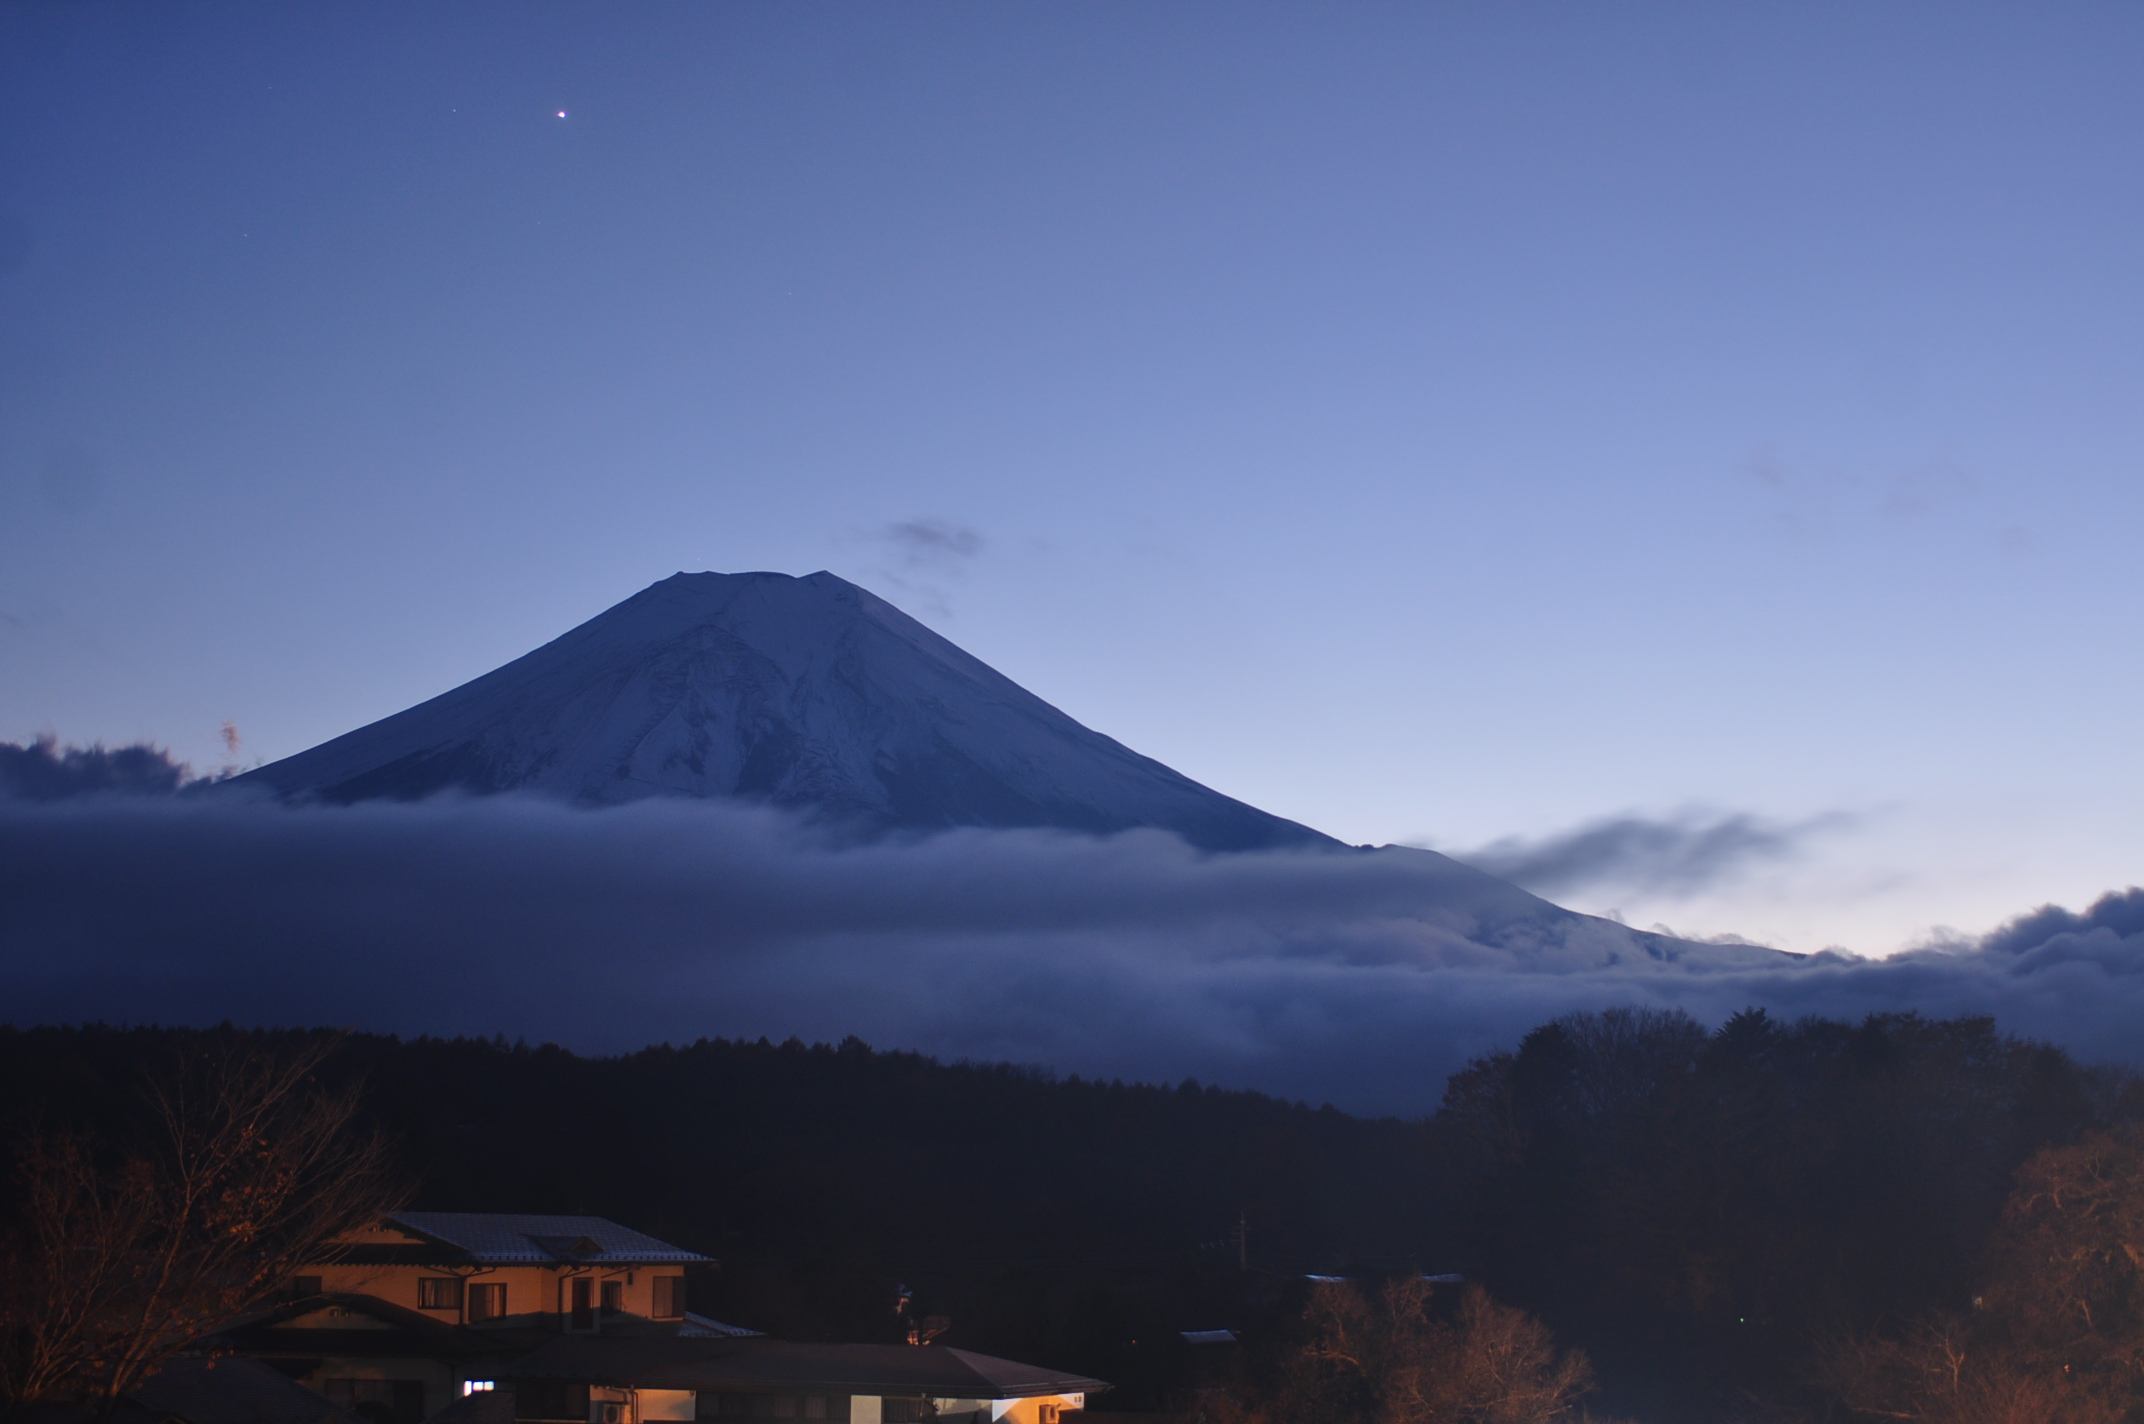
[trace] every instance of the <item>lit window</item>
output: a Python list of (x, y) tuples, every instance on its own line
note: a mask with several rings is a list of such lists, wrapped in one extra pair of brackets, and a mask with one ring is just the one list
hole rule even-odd
[(463, 1383), (462, 1392), (465, 1397), (478, 1392), (486, 1392), (493, 1391), (495, 1387), (495, 1382), (490, 1380), (468, 1380)]

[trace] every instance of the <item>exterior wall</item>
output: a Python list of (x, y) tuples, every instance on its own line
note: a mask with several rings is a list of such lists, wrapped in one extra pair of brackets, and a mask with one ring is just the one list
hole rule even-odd
[[(734, 1391), (697, 1392), (692, 1396), (693, 1412), (688, 1417), (703, 1421), (794, 1419), (800, 1424), (823, 1420), (828, 1424), (854, 1424), (853, 1408), (857, 1399), (838, 1386), (793, 1381), (786, 1387)], [(868, 1398), (871, 1424), (882, 1424), (883, 1409), (877, 1396)], [(733, 1407), (740, 1402), (746, 1406), (741, 1413)]]
[[(556, 1316), (570, 1308), (570, 1281), (577, 1277), (591, 1280), (592, 1301), (600, 1306), (603, 1283), (615, 1283), (620, 1289), (624, 1313), (654, 1319), (657, 1278), (683, 1278), (681, 1266), (592, 1267), (550, 1266), (447, 1267), (338, 1263), (308, 1268), (305, 1274), (319, 1276), (323, 1291), (370, 1295), (449, 1324), (484, 1324), (469, 1319), (467, 1286), (477, 1284), (505, 1284), (505, 1318), (523, 1318), (539, 1315)], [(420, 1306), (420, 1278), (458, 1276), (464, 1283), (462, 1308), (456, 1310), (426, 1309)]]
[(694, 1391), (641, 1389), (636, 1391), (636, 1411), (638, 1419), (645, 1421), (692, 1420), (696, 1418), (696, 1397)]
[(1067, 1411), (1084, 1408), (1085, 1394), (1071, 1394), (994, 1402), (1003, 1413), (993, 1412), (993, 1418), (1009, 1421), (1013, 1424), (1054, 1424), (1054, 1417)]
[[(1084, 1408), (1085, 1394), (1069, 1394), (1030, 1399), (1002, 1400), (986, 1400), (938, 1398), (933, 1401), (941, 1415), (983, 1415), (992, 1420), (1008, 1420), (1015, 1424), (1043, 1424), (1046, 1406), (1055, 1406), (1057, 1413)], [(850, 1398), (849, 1424), (882, 1424), (883, 1408), (881, 1397), (857, 1395)]]

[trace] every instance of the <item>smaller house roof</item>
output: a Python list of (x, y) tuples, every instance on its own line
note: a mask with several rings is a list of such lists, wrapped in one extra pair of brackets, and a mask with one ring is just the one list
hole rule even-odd
[(562, 1378), (636, 1388), (724, 1391), (822, 1390), (831, 1393), (928, 1396), (941, 1398), (1006, 1399), (1107, 1391), (1105, 1381), (942, 1346), (806, 1343), (756, 1339), (561, 1337), (504, 1369), (510, 1378)]
[(724, 1338), (765, 1336), (765, 1332), (729, 1324), (687, 1311), (675, 1333), (681, 1337), (715, 1337)]
[[(362, 1424), (355, 1415), (261, 1362), (237, 1356), (183, 1357), (169, 1361), (134, 1390), (127, 1402), (154, 1420), (180, 1420), (187, 1424)], [(133, 1410), (122, 1409), (120, 1418), (132, 1414)]]
[[(264, 1357), (332, 1355), (367, 1358), (419, 1358), (450, 1359), (511, 1356), (519, 1347), (490, 1334), (440, 1320), (366, 1294), (330, 1293), (281, 1304), (258, 1315), (234, 1321), (208, 1338), (214, 1345)], [(338, 1328), (332, 1325), (292, 1327), (291, 1322), (332, 1307), (371, 1319), (371, 1328)]]
[(709, 1263), (711, 1258), (686, 1250), (597, 1216), (489, 1213), (403, 1212), (387, 1217), (388, 1223), (446, 1248), (470, 1263), (490, 1265), (628, 1265)]

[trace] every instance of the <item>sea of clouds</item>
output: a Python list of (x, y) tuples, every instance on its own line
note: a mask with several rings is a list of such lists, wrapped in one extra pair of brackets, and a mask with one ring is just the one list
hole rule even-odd
[(1453, 895), (1465, 878), (1444, 858), (1410, 850), (1203, 855), (1159, 831), (1094, 837), (1039, 831), (957, 831), (916, 839), (847, 843), (773, 810), (672, 799), (590, 811), (519, 797), (294, 808), (237, 793), (129, 795), (106, 789), (87, 795), (0, 798), (0, 1020), (337, 1025), (408, 1034), (501, 1034), (604, 1052), (708, 1036), (841, 1039), (1109, 1077), (1222, 1082), (1368, 1111), (1426, 1112), (1463, 1062), (1564, 1011), (1627, 1004), (1682, 1008), (1710, 1023), (1751, 1004), (1782, 1014), (1990, 1013), (2008, 1030), (2062, 1043), (2090, 1060), (2144, 1058), (2144, 890), (2108, 896), (2083, 914), (2044, 908), (1983, 939), (1877, 961), (1702, 947), (1665, 961), (1628, 952), (1629, 934), (1598, 920), (1479, 933)]

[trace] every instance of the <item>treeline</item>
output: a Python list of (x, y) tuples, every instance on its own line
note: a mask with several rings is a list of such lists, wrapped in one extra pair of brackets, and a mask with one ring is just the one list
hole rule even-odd
[[(896, 1339), (895, 1287), (954, 1322), (947, 1343), (1086, 1371), (1119, 1383), (1113, 1407), (1154, 1407), (1185, 1384), (1241, 1367), (1185, 1347), (1178, 1331), (1236, 1328), (1252, 1353), (1281, 1350), (1304, 1306), (1308, 1272), (1370, 1281), (1460, 1271), (1590, 1356), (1599, 1407), (1662, 1423), (1803, 1410), (1837, 1393), (1838, 1340), (1875, 1341), (1965, 1303), (1984, 1277), (2019, 1167), (2041, 1149), (2074, 1144), (2144, 1114), (2132, 1080), (1999, 1033), (1987, 1019), (1776, 1022), (1753, 1011), (1712, 1032), (1683, 1015), (1618, 1011), (1561, 1019), (1453, 1077), (1439, 1113), (1419, 1121), (1365, 1119), (1245, 1092), (1085, 1081), (1002, 1065), (951, 1065), (848, 1041), (838, 1046), (707, 1041), (603, 1059), (507, 1042), (347, 1036), (323, 1073), (352, 1082), (420, 1178), (416, 1205), (437, 1210), (582, 1211), (613, 1217), (723, 1261), (692, 1285), (694, 1310), (799, 1338)], [(177, 1031), (84, 1027), (0, 1030), (0, 1084), (19, 1119), (94, 1121), (178, 1049)]]
[(1454, 1076), (1431, 1132), (1469, 1267), (1502, 1297), (1540, 1315), (1561, 1338), (1584, 1345), (1617, 1409), (1655, 1419), (1791, 1416), (1823, 1407), (1824, 1350), (1840, 1340), (1905, 1326), (1932, 1311), (1963, 1308), (1991, 1267), (1990, 1250), (2020, 1167), (2041, 1150), (2144, 1116), (2136, 1078), (2122, 1071), (2082, 1068), (2059, 1049), (2000, 1035), (1988, 1018), (1931, 1021), (1909, 1014), (1783, 1024), (1752, 1010), (1711, 1032), (1682, 1014), (1622, 1010), (1560, 1019)]

